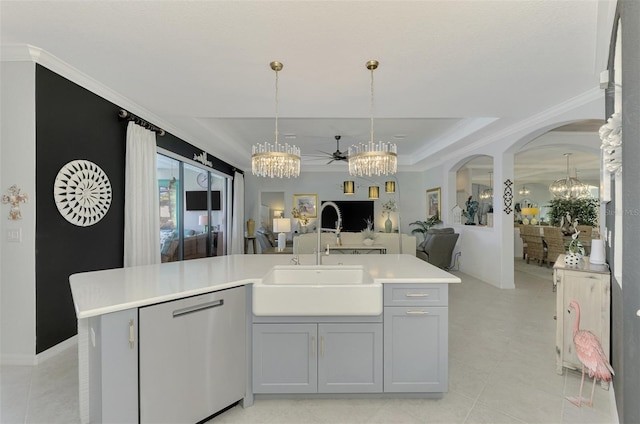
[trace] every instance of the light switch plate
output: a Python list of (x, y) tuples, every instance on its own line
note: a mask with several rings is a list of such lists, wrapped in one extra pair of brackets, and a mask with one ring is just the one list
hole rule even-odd
[(10, 242), (21, 242), (22, 240), (21, 228), (16, 228), (12, 229), (8, 229), (7, 232), (7, 241)]

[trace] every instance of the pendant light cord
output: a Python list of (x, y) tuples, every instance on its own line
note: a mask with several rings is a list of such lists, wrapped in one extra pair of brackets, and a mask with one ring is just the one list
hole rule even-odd
[(278, 140), (279, 136), (278, 127), (278, 108), (279, 104), (278, 93), (278, 70), (275, 70), (276, 77), (275, 80), (275, 112), (275, 146), (277, 151)]
[(371, 150), (373, 150), (374, 136), (374, 70), (373, 66), (370, 70), (371, 74), (371, 83), (370, 90), (371, 94), (370, 115), (371, 116), (370, 121), (370, 140)]

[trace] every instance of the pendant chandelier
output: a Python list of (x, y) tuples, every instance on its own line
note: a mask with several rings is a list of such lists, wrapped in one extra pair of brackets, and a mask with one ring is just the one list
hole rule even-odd
[(361, 143), (349, 147), (348, 154), (349, 174), (353, 176), (366, 176), (395, 174), (397, 170), (397, 146), (393, 143), (387, 143), (380, 141), (374, 144), (374, 94), (373, 71), (378, 68), (379, 62), (375, 60), (371, 60), (366, 63), (367, 69), (371, 70), (371, 120), (370, 139), (368, 143)]
[(526, 196), (530, 194), (530, 190), (526, 188), (527, 187), (523, 185), (523, 186), (519, 191), (519, 195)]
[(492, 186), (493, 188), (492, 179), (492, 172), (489, 172), (490, 181), (490, 185), (489, 188), (482, 191), (479, 196), (481, 200), (492, 200), (493, 196), (493, 191)]
[(585, 198), (589, 197), (590, 194), (588, 186), (580, 181), (577, 177), (571, 177), (569, 171), (569, 157), (572, 153), (565, 153), (567, 165), (567, 177), (559, 179), (553, 182), (549, 187), (549, 191), (553, 194), (555, 198), (569, 200)]
[(266, 142), (263, 144), (255, 144), (252, 148), (252, 173), (257, 176), (266, 177), (288, 178), (300, 176), (300, 149), (294, 145), (284, 144), (278, 144), (278, 72), (284, 67), (281, 62), (274, 61), (270, 63), (271, 69), (275, 71), (276, 76), (275, 83), (275, 140), (274, 144)]

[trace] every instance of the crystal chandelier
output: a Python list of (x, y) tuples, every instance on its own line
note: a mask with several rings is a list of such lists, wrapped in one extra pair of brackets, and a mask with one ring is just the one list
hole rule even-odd
[(565, 153), (564, 155), (567, 159), (567, 177), (559, 179), (553, 182), (549, 187), (549, 191), (553, 194), (555, 198), (570, 200), (584, 198), (588, 198), (590, 194), (588, 186), (575, 177), (571, 177), (569, 171), (569, 157), (572, 153)]
[(290, 178), (299, 176), (300, 172), (300, 149), (294, 145), (284, 144), (278, 144), (278, 72), (284, 67), (281, 62), (274, 61), (270, 63), (271, 69), (275, 71), (276, 75), (275, 86), (276, 95), (275, 108), (275, 140), (274, 144), (266, 142), (263, 144), (255, 144), (252, 148), (252, 173), (257, 176), (266, 177)]
[(526, 196), (530, 194), (530, 190), (526, 188), (527, 187), (523, 185), (523, 186), (519, 191), (519, 195)]
[(479, 196), (481, 200), (492, 200), (493, 196), (493, 191), (492, 186), (493, 188), (492, 179), (492, 172), (489, 172), (490, 181), (490, 185), (488, 189), (483, 190)]
[(366, 176), (395, 174), (397, 170), (397, 146), (393, 143), (387, 143), (380, 141), (374, 144), (374, 120), (373, 116), (374, 106), (374, 93), (373, 72), (378, 66), (379, 62), (375, 60), (371, 60), (366, 63), (367, 69), (371, 70), (371, 120), (370, 139), (368, 143), (361, 143), (349, 147), (348, 154), (349, 174), (353, 176)]

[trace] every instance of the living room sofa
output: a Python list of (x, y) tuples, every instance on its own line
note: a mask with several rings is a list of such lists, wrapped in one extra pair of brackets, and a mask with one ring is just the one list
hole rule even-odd
[[(314, 253), (317, 245), (317, 233), (308, 233), (295, 236), (293, 240), (293, 252), (296, 254), (303, 254)], [(383, 246), (386, 250), (386, 254), (395, 254), (400, 253), (399, 233), (376, 233), (376, 237), (374, 241), (374, 246)], [(363, 246), (363, 234), (360, 232), (341, 232), (340, 236), (343, 246)], [(416, 237), (411, 235), (402, 234), (402, 253), (413, 255), (416, 249)], [(321, 234), (321, 246), (325, 249), (328, 243), (332, 247), (338, 247), (335, 233), (326, 232)]]
[[(207, 233), (201, 233), (197, 234), (194, 230), (184, 230), (183, 258), (184, 260), (200, 258), (206, 257), (207, 253), (206, 247), (207, 241)], [(179, 240), (176, 232), (174, 229), (164, 237), (161, 248), (161, 256), (162, 262), (172, 262), (178, 260), (178, 252)]]

